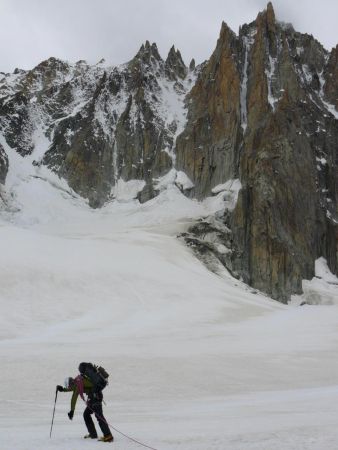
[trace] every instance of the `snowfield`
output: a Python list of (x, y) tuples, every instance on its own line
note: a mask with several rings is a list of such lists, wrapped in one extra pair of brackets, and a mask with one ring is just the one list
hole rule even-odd
[[(110, 374), (110, 384), (105, 390), (105, 416), (114, 428), (158, 450), (334, 450), (338, 448), (338, 281), (326, 268), (324, 259), (317, 260), (317, 279), (304, 282), (304, 296), (295, 297), (288, 307), (274, 301), (230, 277), (226, 272), (216, 275), (208, 271), (176, 236), (194, 220), (224, 207), (222, 192), (202, 203), (186, 199), (173, 184), (155, 199), (143, 205), (135, 201), (113, 202), (100, 210), (92, 210), (61, 181), (44, 168), (33, 167), (30, 160), (14, 155), (5, 147), (10, 157), (10, 167), (0, 222), (0, 351), (1, 369), (0, 450), (62, 450), (97, 449), (109, 445), (118, 450), (130, 450), (144, 448), (114, 430), (115, 443), (107, 444), (81, 439), (86, 432), (82, 416), (84, 405), (79, 398), (73, 422), (69, 422), (70, 394), (59, 392), (52, 438), (49, 438), (56, 384), (62, 384), (65, 376), (75, 376), (80, 361), (90, 361), (103, 365)], [(299, 306), (305, 300), (316, 304)]]

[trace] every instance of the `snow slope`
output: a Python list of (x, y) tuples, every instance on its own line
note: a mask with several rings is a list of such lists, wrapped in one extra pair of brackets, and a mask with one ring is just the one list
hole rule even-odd
[[(311, 289), (316, 291), (317, 305), (299, 306), (301, 299), (297, 298), (288, 306), (277, 303), (249, 288), (225, 273), (221, 276), (210, 273), (176, 237), (193, 220), (223, 207), (224, 192), (202, 203), (188, 200), (173, 186), (169, 186), (155, 199), (141, 206), (136, 201), (111, 203), (101, 210), (92, 210), (65, 185), (45, 168), (33, 167), (29, 160), (12, 154), (7, 147), (10, 158), (6, 197), (0, 220), (0, 356), (2, 373), (0, 387), (0, 450), (73, 450), (102, 448), (102, 443), (83, 441), (85, 429), (81, 415), (84, 405), (79, 401), (73, 423), (67, 419), (71, 395), (61, 393), (58, 397), (52, 440), (49, 434), (56, 384), (62, 383), (65, 377), (76, 374), (78, 363), (84, 360), (102, 364), (111, 373), (110, 384), (105, 392), (107, 420), (117, 429), (159, 450), (244, 450), (338, 449), (338, 349), (338, 301), (336, 280), (328, 275), (323, 261), (318, 262), (317, 275), (323, 277), (312, 282)], [(143, 447), (114, 431), (114, 448), (130, 450)], [(322, 291), (325, 298), (325, 305), (320, 304)], [(328, 286), (332, 301), (327, 301)]]

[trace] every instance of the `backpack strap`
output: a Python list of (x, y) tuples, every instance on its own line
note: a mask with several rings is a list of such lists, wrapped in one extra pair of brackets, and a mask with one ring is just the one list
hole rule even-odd
[(81, 398), (81, 399), (85, 401), (84, 394), (84, 384), (83, 377), (80, 375), (78, 375), (74, 380), (75, 383), (78, 391)]

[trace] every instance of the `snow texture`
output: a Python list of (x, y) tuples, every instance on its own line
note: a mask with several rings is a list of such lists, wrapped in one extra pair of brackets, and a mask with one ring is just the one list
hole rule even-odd
[(218, 185), (212, 189), (212, 193), (215, 194), (223, 193), (223, 198), (225, 202), (225, 208), (231, 211), (235, 208), (237, 202), (239, 191), (240, 191), (242, 187), (241, 183), (239, 179), (231, 179), (226, 182), (226, 183), (219, 185)]
[[(32, 166), (33, 160), (42, 156), (45, 145), (36, 145), (33, 155), (23, 158), (16, 154), (1, 137), (0, 141), (8, 155), (9, 167), (5, 200), (0, 213), (0, 339), (1, 383), (0, 438), (1, 450), (66, 450), (101, 449), (103, 444), (81, 439), (86, 432), (81, 415), (85, 405), (79, 400), (73, 422), (69, 421), (66, 413), (70, 408), (70, 393), (58, 394), (52, 440), (49, 436), (56, 386), (67, 376), (76, 376), (79, 361), (92, 361), (103, 365), (111, 375), (109, 385), (105, 390), (105, 415), (114, 428), (158, 450), (319, 450), (336, 450), (338, 443), (337, 417), (338, 361), (338, 300), (336, 278), (330, 273), (322, 257), (316, 264), (316, 277), (311, 281), (304, 281), (304, 294), (285, 306), (272, 300), (233, 278), (225, 271), (219, 275), (209, 272), (176, 236), (187, 229), (193, 221), (224, 209), (232, 192), (232, 202), (241, 187), (237, 179), (214, 188), (215, 196), (202, 202), (190, 200), (183, 196), (176, 184), (186, 185), (187, 178), (173, 169), (159, 184), (161, 194), (143, 205), (133, 198), (141, 187), (140, 182), (118, 183), (116, 196), (124, 201), (113, 201), (101, 209), (93, 210), (60, 179), (44, 167)], [(116, 449), (132, 450), (142, 447), (114, 430)], [(298, 306), (308, 300), (310, 287), (313, 305)], [(36, 142), (41, 142), (41, 131), (35, 133)]]
[(162, 191), (172, 186), (177, 186), (181, 191), (188, 190), (192, 189), (194, 186), (193, 182), (189, 178), (183, 171), (178, 171), (175, 169), (171, 169), (168, 173), (158, 179), (154, 179), (155, 185), (156, 190)]
[(304, 293), (301, 297), (297, 296), (293, 296), (293, 301), (297, 304), (304, 302), (310, 305), (338, 305), (338, 278), (333, 274), (332, 274), (327, 265), (327, 261), (322, 257), (315, 261), (315, 277), (311, 280), (304, 280), (302, 284)]
[(130, 180), (126, 182), (122, 179), (119, 179), (114, 187), (112, 192), (113, 196), (116, 200), (123, 201), (128, 201), (137, 198), (138, 193), (142, 191), (146, 183), (142, 180)]

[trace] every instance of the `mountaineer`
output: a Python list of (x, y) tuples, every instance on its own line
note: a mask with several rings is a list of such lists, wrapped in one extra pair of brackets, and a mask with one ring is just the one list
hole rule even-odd
[[(73, 419), (76, 403), (79, 395), (85, 402), (87, 406), (83, 414), (84, 420), (89, 433), (83, 437), (94, 439), (98, 438), (95, 426), (91, 416), (94, 413), (103, 434), (103, 437), (99, 438), (99, 441), (106, 442), (112, 442), (114, 439), (109, 428), (109, 425), (104, 417), (102, 408), (103, 396), (102, 391), (108, 383), (107, 379), (109, 375), (103, 368), (94, 365), (90, 363), (81, 363), (79, 366), (79, 370), (80, 374), (74, 378), (68, 377), (65, 381), (65, 386), (57, 385), (57, 391), (62, 392), (73, 392), (71, 400), (71, 409), (68, 414), (69, 420)], [(88, 395), (87, 402), (84, 397), (84, 394)]]

